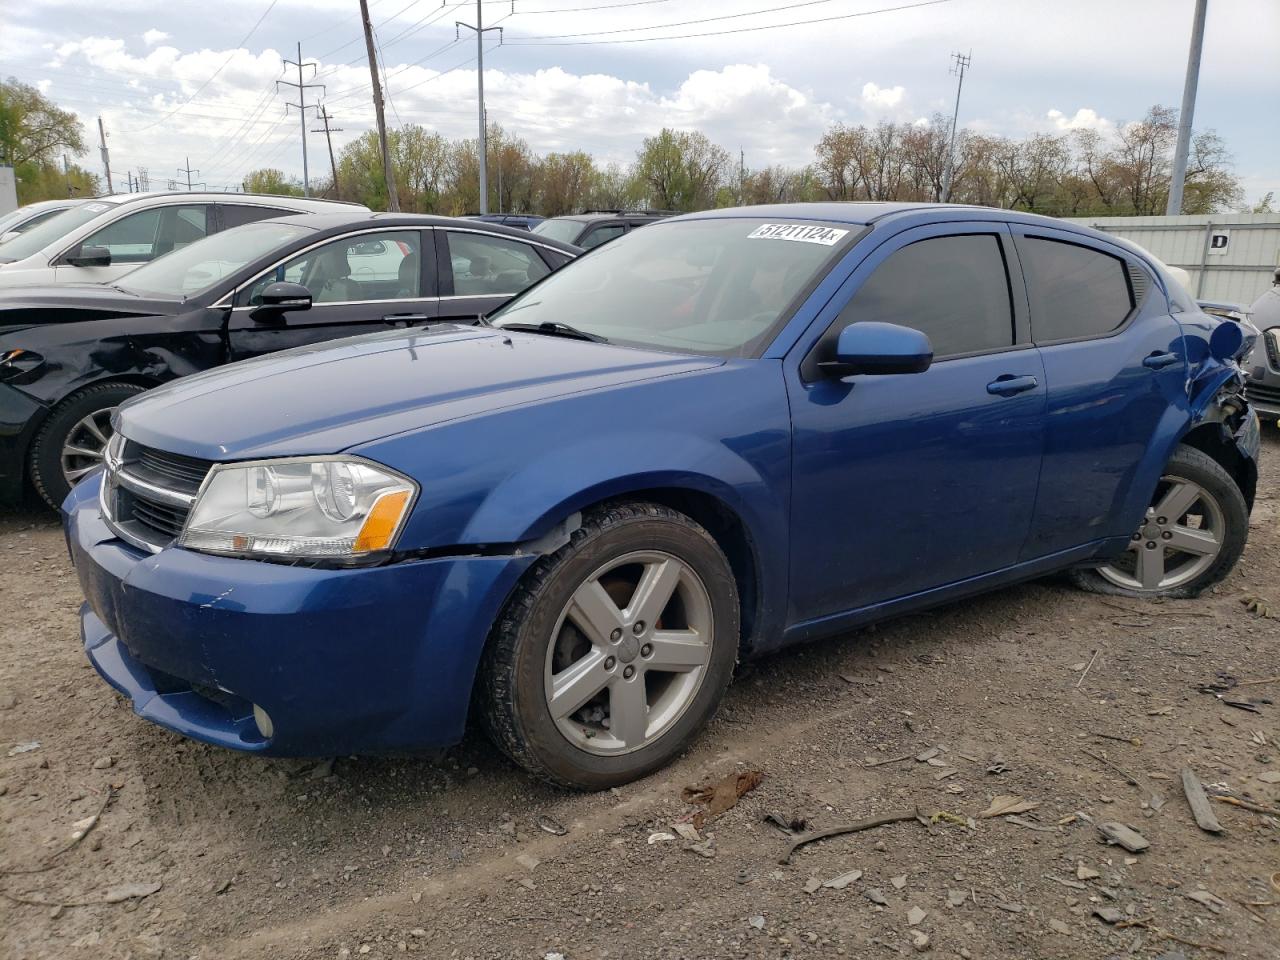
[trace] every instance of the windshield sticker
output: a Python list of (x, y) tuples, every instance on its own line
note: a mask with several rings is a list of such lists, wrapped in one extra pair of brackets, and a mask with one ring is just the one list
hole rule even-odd
[(770, 223), (762, 225), (749, 234), (748, 239), (775, 239), (819, 244), (829, 246), (834, 245), (847, 235), (848, 230), (815, 225)]
[(101, 203), (91, 203), (84, 206), (86, 210), (94, 212), (100, 212), (108, 209), (109, 205)]

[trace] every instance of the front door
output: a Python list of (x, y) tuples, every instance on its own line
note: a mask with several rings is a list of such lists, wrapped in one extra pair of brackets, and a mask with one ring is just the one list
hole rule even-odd
[[(229, 322), (230, 359), (239, 360), (280, 350), (345, 337), (425, 323), (436, 319), (434, 252), (430, 231), (403, 229), (354, 233), (328, 240), (276, 265), (238, 291)], [(312, 293), (313, 302), (310, 310), (265, 314), (258, 309), (263, 288), (276, 280), (300, 283)]]
[[(1011, 278), (1019, 277), (1008, 231), (996, 224), (974, 223), (917, 228), (886, 241), (859, 266), (826, 310), (828, 328), (801, 364), (787, 373), (794, 429), (790, 622), (803, 622), (907, 596), (1010, 566), (1018, 560), (1034, 508), (1044, 431), (1045, 380), (1040, 358), (1025, 335), (1025, 300)], [(824, 378), (816, 365), (846, 325), (862, 321), (890, 322), (919, 329), (929, 335), (935, 354), (931, 367), (922, 374)]]
[[(99, 229), (81, 241), (79, 245), (61, 256), (55, 268), (56, 282), (107, 283), (145, 263), (197, 241), (216, 230), (213, 204), (190, 203), (156, 206), (126, 214)], [(89, 247), (104, 247), (111, 255), (111, 263), (106, 266), (77, 266), (67, 262), (68, 258), (76, 256)]]

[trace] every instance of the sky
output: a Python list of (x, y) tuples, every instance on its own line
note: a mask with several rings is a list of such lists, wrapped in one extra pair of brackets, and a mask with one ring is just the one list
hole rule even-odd
[[(629, 163), (642, 139), (665, 126), (700, 130), (753, 167), (810, 162), (814, 145), (832, 123), (908, 122), (953, 109), (956, 91), (951, 54), (971, 55), (958, 122), (975, 131), (1016, 136), (1088, 126), (1106, 131), (1138, 118), (1153, 104), (1180, 105), (1195, 0), (480, 0), (485, 33), (484, 86), (489, 119), (526, 140), (536, 153), (583, 148), (605, 162)], [(79, 114), (96, 146), (98, 116), (104, 121), (116, 189), (122, 189), (126, 171), (147, 167), (154, 190), (193, 167), (192, 182), (232, 189), (250, 169), (271, 166), (302, 176), (302, 135), (296, 89), (276, 86), (276, 80), (298, 81), (297, 46), (301, 41), (305, 82), (324, 85), (305, 92), (310, 171), (328, 172), (328, 148), (311, 104), (322, 101), (332, 118), (334, 150), (375, 123), (357, 0), (212, 0), (202, 3), (149, 0), (0, 0), (0, 74), (36, 85), (58, 104)], [(1273, 115), (1280, 98), (1279, 0), (1210, 0), (1194, 126), (1217, 131), (1229, 145), (1249, 203), (1280, 187), (1280, 132)], [(476, 0), (371, 0), (370, 9), (387, 79), (388, 123), (419, 123), (452, 138), (476, 136), (477, 120), (476, 34), (454, 22), (476, 23)], [(97, 149), (79, 160), (88, 169), (102, 173)]]

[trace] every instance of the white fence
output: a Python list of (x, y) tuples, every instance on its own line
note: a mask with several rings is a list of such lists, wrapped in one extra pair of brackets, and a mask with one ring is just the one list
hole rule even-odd
[(1248, 306), (1271, 286), (1275, 269), (1280, 265), (1280, 213), (1237, 213), (1233, 214), (1132, 217), (1077, 218), (1071, 221), (1122, 237), (1143, 247), (1167, 264), (1187, 270), (1191, 277), (1191, 292), (1198, 299), (1236, 303)]

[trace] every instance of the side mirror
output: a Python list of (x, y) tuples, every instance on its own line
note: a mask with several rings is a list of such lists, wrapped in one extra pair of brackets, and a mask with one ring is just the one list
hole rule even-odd
[(877, 322), (854, 322), (841, 331), (836, 344), (834, 357), (819, 363), (820, 370), (829, 377), (842, 377), (858, 374), (879, 375), (920, 373), (928, 369), (933, 359), (932, 347), (926, 333), (896, 324)]
[(263, 290), (260, 299), (260, 304), (255, 312), (255, 317), (259, 314), (277, 315), (289, 311), (298, 311), (309, 310), (313, 303), (313, 297), (308, 288), (298, 283), (286, 281), (279, 281), (268, 284)]
[(82, 246), (75, 254), (66, 258), (68, 264), (79, 267), (102, 266), (111, 266), (112, 258), (110, 249), (104, 246)]

